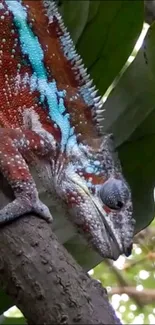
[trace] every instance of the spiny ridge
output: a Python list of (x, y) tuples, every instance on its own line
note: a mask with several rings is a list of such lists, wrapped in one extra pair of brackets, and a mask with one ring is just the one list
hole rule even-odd
[[(84, 67), (83, 61), (80, 55), (76, 51), (75, 46), (70, 36), (70, 34), (65, 26), (62, 18), (58, 10), (56, 3), (53, 1), (44, 0), (44, 6), (46, 9), (47, 15), (49, 19), (49, 22), (53, 22), (54, 16), (57, 20), (62, 33), (58, 35), (61, 44), (63, 49), (64, 54), (68, 61), (70, 61), (72, 68), (73, 73), (74, 71), (75, 78), (78, 82), (79, 86), (79, 92), (88, 106), (92, 108), (94, 119), (97, 123), (96, 124), (101, 133), (103, 126), (99, 123), (101, 123), (101, 113), (105, 112), (102, 108), (103, 106), (103, 102), (102, 97), (98, 95), (98, 91), (95, 85), (93, 85), (93, 81), (90, 76), (87, 72), (87, 68)], [(102, 120), (104, 119), (102, 114)]]

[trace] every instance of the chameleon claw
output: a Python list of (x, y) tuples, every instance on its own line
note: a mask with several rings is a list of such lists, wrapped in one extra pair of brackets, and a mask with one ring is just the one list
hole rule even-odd
[(33, 212), (35, 213), (48, 222), (50, 222), (50, 224), (53, 220), (53, 218), (48, 207), (44, 204), (38, 199), (35, 202), (33, 201), (28, 200), (24, 198), (19, 197), (12, 202), (8, 204), (2, 209), (0, 211), (0, 224), (3, 224), (7, 222), (12, 221), (25, 214)]
[(39, 200), (33, 205), (33, 211), (39, 215), (39, 216), (45, 220), (50, 223), (52, 223), (53, 219), (53, 218), (48, 207), (43, 203)]

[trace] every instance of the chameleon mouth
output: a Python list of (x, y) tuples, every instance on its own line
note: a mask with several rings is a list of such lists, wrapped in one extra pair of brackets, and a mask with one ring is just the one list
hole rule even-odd
[[(109, 258), (111, 258), (115, 260), (122, 254), (125, 254), (127, 257), (131, 255), (132, 249), (132, 243), (130, 243), (128, 247), (124, 247), (123, 242), (120, 236), (120, 240), (118, 241), (115, 235), (115, 230), (111, 228), (111, 227), (108, 222), (107, 218), (107, 214), (97, 200), (93, 197), (91, 197), (94, 204), (101, 218), (101, 222), (102, 222), (105, 229), (107, 238), (107, 242), (109, 243), (109, 250), (110, 250), (109, 254)], [(105, 233), (103, 235), (105, 238)]]
[(99, 203), (95, 198), (91, 196), (91, 198), (98, 212), (102, 219), (102, 221), (108, 234), (109, 234), (110, 240), (112, 240), (116, 245), (119, 251), (122, 251), (122, 245), (119, 244), (115, 236), (113, 231), (108, 223), (106, 219), (107, 218), (107, 214), (103, 209), (101, 205)]
[(119, 259), (118, 258), (121, 254), (122, 253), (116, 240), (112, 238), (110, 234), (109, 233), (110, 248), (112, 257), (111, 255), (111, 257), (115, 260)]
[(117, 260), (117, 259), (121, 254), (125, 254), (126, 257), (128, 257), (130, 256), (132, 252), (132, 248), (133, 244), (131, 242), (130, 245), (128, 247), (124, 247), (123, 244), (123, 243), (120, 239), (119, 243), (117, 239), (115, 236), (114, 232), (111, 228), (106, 219), (105, 213), (104, 210), (101, 209), (98, 204), (95, 204), (96, 208), (102, 219), (102, 221), (104, 225), (106, 231), (107, 239), (110, 244), (111, 257), (115, 260)]
[(120, 245), (117, 240), (113, 232), (108, 223), (105, 219), (105, 217), (103, 221), (103, 214), (101, 214), (100, 210), (97, 209), (101, 216), (102, 220), (103, 223), (105, 228), (107, 237), (107, 241), (109, 242), (109, 246), (110, 252), (109, 252), (111, 256), (108, 257), (115, 259), (113, 260), (117, 260), (118, 258), (122, 253), (122, 244), (120, 248)]

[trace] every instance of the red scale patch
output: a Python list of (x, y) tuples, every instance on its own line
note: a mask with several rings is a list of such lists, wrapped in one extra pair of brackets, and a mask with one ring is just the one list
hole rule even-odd
[(73, 68), (73, 63), (67, 59), (64, 55), (63, 48), (59, 37), (63, 35), (64, 33), (56, 17), (53, 17), (53, 21), (49, 23), (47, 15), (46, 10), (43, 5), (43, 1), (34, 1), (24, 0), (23, 3), (28, 6), (28, 19), (31, 23), (33, 32), (38, 36), (39, 41), (42, 46), (44, 50), (44, 58), (45, 64), (51, 74), (57, 82), (57, 86), (59, 90), (66, 90), (65, 106), (71, 117), (71, 123), (75, 128), (77, 134), (80, 134), (80, 140), (82, 141), (86, 140), (88, 143), (92, 144), (92, 138), (99, 138), (98, 132), (96, 126), (92, 117), (91, 107), (87, 105), (78, 90), (85, 82), (82, 77), (78, 82), (76, 79), (76, 74), (79, 73), (78, 69)]
[(20, 47), (19, 40), (19, 36), (13, 22), (13, 17), (10, 13), (4, 1), (1, 1), (1, 5), (5, 8), (0, 10), (0, 78), (0, 90), (1, 88), (0, 97), (0, 125), (3, 127), (9, 127), (14, 128), (23, 126), (23, 120), (22, 111), (28, 108), (32, 108), (36, 111), (40, 118), (41, 123), (47, 131), (54, 135), (57, 141), (61, 140), (60, 139), (60, 133), (59, 128), (55, 128), (53, 123), (48, 115), (48, 107), (42, 107), (39, 103), (39, 95), (38, 91), (33, 91), (33, 94), (30, 90), (30, 87), (28, 83), (24, 84), (23, 79), (26, 73), (28, 77), (32, 76), (33, 72), (29, 64), (27, 57), (22, 54)]

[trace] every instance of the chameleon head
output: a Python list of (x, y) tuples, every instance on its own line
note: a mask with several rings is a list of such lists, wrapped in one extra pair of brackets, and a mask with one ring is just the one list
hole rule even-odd
[[(105, 165), (105, 155), (102, 156), (104, 163), (99, 166), (103, 169), (103, 173), (100, 170), (100, 175), (95, 175), (91, 179), (87, 177), (89, 172), (92, 171), (88, 167), (88, 161), (91, 162), (85, 150), (86, 160), (87, 161), (78, 159), (70, 161), (63, 173), (61, 173), (62, 177), (59, 178), (59, 185), (57, 182), (57, 189), (61, 197), (67, 204), (71, 216), (71, 220), (83, 234), (91, 246), (103, 257), (110, 258), (116, 260), (123, 252), (127, 257), (131, 254), (135, 220), (132, 217), (132, 206), (130, 190), (120, 171), (118, 172), (119, 167), (110, 170), (110, 174), (106, 171), (107, 163)], [(104, 179), (101, 174), (107, 175)], [(111, 162), (110, 165), (112, 167)]]

